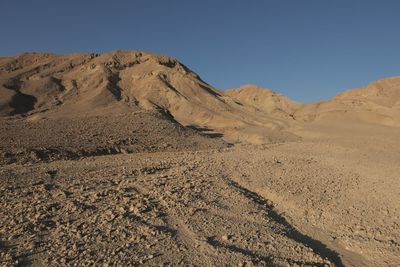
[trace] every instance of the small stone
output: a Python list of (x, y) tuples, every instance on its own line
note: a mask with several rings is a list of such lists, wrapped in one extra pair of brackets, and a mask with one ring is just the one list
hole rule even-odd
[(229, 241), (232, 237), (232, 235), (227, 234), (222, 236), (222, 240), (227, 241)]

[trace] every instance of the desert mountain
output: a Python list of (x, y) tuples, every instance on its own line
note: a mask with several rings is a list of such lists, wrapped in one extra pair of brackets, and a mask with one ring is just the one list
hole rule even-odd
[(173, 119), (183, 125), (192, 127), (205, 131), (215, 131), (223, 134), (231, 141), (244, 141), (256, 143), (262, 143), (266, 141), (279, 141), (297, 138), (283, 130), (300, 123), (322, 120), (341, 119), (358, 120), (389, 125), (400, 125), (398, 113), (400, 106), (400, 78), (391, 78), (373, 83), (364, 88), (346, 91), (327, 101), (316, 103), (300, 104), (270, 90), (251, 85), (224, 91), (219, 91), (202, 80), (199, 76), (177, 60), (167, 56), (137, 51), (116, 51), (103, 54), (79, 54), (59, 55), (44, 53), (25, 53), (12, 57), (0, 57), (0, 117), (22, 114), (31, 118), (56, 117), (71, 117), (115, 113), (126, 113), (142, 110), (172, 115)]
[(374, 103), (378, 105), (383, 106), (390, 108), (394, 107), (398, 108), (400, 105), (400, 77), (392, 77), (373, 82), (366, 87), (362, 88), (354, 89), (346, 91), (337, 95), (334, 99), (337, 100), (356, 100)]
[[(37, 117), (72, 117), (90, 114), (99, 114), (121, 112), (130, 112), (135, 110), (160, 111), (171, 114), (175, 120), (182, 124), (205, 130), (214, 130), (224, 133), (227, 138), (237, 140), (250, 139), (256, 142), (280, 138), (276, 131), (283, 129), (287, 126), (287, 118), (274, 116), (274, 112), (270, 112), (265, 109), (257, 110), (249, 108), (246, 101), (242, 103), (207, 84), (196, 74), (175, 59), (170, 57), (137, 51), (116, 51), (100, 55), (96, 54), (82, 54), (60, 55), (41, 53), (26, 53), (13, 57), (0, 58), (0, 116), (6, 116), (20, 114)], [(259, 134), (266, 129), (270, 134), (264, 136)], [(271, 106), (271, 111), (276, 110)]]
[(400, 118), (399, 114), (400, 108), (400, 77), (392, 77), (373, 82), (366, 87), (348, 90), (339, 94), (330, 100), (317, 103), (311, 103), (302, 105), (294, 114), (294, 118), (301, 121), (338, 120), (342, 120), (361, 121), (369, 123), (381, 124), (391, 126), (400, 126)]

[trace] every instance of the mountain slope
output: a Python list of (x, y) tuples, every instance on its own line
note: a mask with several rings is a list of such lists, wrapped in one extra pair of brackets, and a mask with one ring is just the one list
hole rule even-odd
[(346, 91), (327, 101), (316, 103), (299, 104), (273, 91), (250, 85), (224, 91), (219, 91), (202, 80), (199, 76), (177, 60), (167, 56), (137, 51), (115, 51), (103, 54), (79, 54), (59, 55), (44, 53), (25, 53), (12, 57), (0, 57), (0, 116), (4, 117), (18, 115), (28, 116), (29, 119), (87, 116), (118, 113), (128, 113), (140, 110), (169, 114), (180, 124), (198, 129), (202, 131), (222, 133), (228, 141), (259, 143), (297, 140), (296, 136), (285, 131), (292, 127), (306, 122), (324, 120), (339, 120), (360, 121), (395, 126), (400, 126), (399, 110), (400, 106), (400, 78), (390, 78), (375, 82), (364, 88)]
[(295, 110), (299, 108), (300, 104), (299, 104), (285, 96), (279, 94), (271, 90), (263, 88), (253, 85), (245, 85), (238, 88), (226, 90), (225, 94), (246, 106), (255, 110), (256, 110), (279, 117), (287, 118), (292, 116), (291, 115)]
[(362, 88), (348, 90), (339, 94), (330, 100), (322, 102), (305, 104), (294, 113), (294, 118), (301, 121), (338, 120), (342, 121), (346, 120), (355, 121), (359, 121), (390, 126), (400, 126), (400, 77), (392, 77), (373, 82), (367, 86)]
[(26, 53), (13, 57), (0, 59), (0, 94), (2, 98), (0, 105), (0, 116), (5, 116), (22, 114), (32, 117), (64, 117), (105, 114), (117, 112), (131, 112), (135, 110), (160, 111), (171, 114), (175, 120), (184, 125), (189, 125), (199, 129), (221, 132), (229, 139), (239, 141), (262, 142), (280, 139), (284, 136), (289, 138), (290, 134), (277, 134), (277, 132), (287, 126), (286, 118), (276, 118), (266, 114), (262, 116), (240, 103), (204, 82), (198, 75), (172, 57), (137, 51), (114, 51), (106, 54), (84, 54), (58, 55), (42, 53)]

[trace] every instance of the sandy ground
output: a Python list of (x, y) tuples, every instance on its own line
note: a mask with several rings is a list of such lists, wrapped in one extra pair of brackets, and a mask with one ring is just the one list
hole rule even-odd
[(136, 153), (88, 157), (75, 160), (3, 165), (1, 169), (1, 233), (1, 265), (89, 265), (94, 264), (168, 266), (178, 265), (219, 266), (396, 266), (400, 264), (399, 194), (400, 182), (398, 178), (400, 151), (394, 145), (398, 143), (399, 129), (364, 125), (338, 126), (332, 123), (328, 125), (311, 125), (296, 131), (306, 137), (302, 141), (267, 145), (238, 145), (234, 147), (193, 151)]

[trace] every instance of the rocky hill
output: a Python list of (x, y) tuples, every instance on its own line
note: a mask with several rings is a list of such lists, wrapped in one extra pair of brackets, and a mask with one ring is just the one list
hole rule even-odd
[[(241, 99), (237, 100), (207, 84), (196, 74), (175, 59), (166, 56), (136, 51), (116, 51), (103, 54), (81, 54), (59, 55), (40, 53), (26, 53), (13, 57), (1, 58), (0, 63), (0, 116), (21, 115), (32, 117), (70, 117), (105, 114), (120, 112), (127, 113), (137, 110), (158, 111), (170, 114), (179, 124), (209, 131), (216, 131), (225, 135), (227, 139), (239, 141), (251, 140), (257, 142), (280, 140), (277, 130), (281, 130), (288, 125), (287, 118), (275, 117), (271, 114), (259, 115), (266, 112), (265, 108), (254, 113), (248, 102), (240, 103)], [(259, 132), (265, 132), (262, 136)]]
[(284, 140), (295, 140), (297, 137), (286, 130), (300, 123), (322, 120), (341, 119), (357, 120), (393, 126), (400, 125), (399, 113), (400, 101), (400, 78), (390, 78), (375, 82), (364, 88), (346, 91), (325, 102), (300, 104), (270, 90), (251, 85), (247, 85), (236, 89), (221, 91), (204, 82), (198, 75), (174, 58), (140, 51), (114, 51), (103, 54), (79, 54), (59, 55), (44, 53), (25, 53), (12, 57), (0, 57), (0, 116), (4, 117), (21, 115), (31, 119), (87, 116), (103, 114), (128, 113), (140, 110), (168, 114), (179, 123), (205, 132), (223, 134), (228, 141), (257, 143), (272, 142), (280, 142)]
[(366, 87), (348, 90), (339, 94), (333, 98), (329, 100), (317, 103), (313, 103), (305, 104), (294, 113), (295, 119), (302, 121), (340, 120), (359, 121), (369, 123), (380, 124), (390, 126), (400, 126), (400, 77), (392, 77), (373, 82)]

